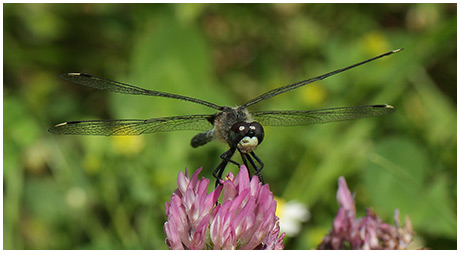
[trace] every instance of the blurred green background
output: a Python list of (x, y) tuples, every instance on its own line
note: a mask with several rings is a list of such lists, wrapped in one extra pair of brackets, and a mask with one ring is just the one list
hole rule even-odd
[[(166, 249), (163, 227), (165, 220), (164, 205), (175, 188), (177, 174), (187, 166), (191, 172), (204, 165), (201, 175), (209, 178), (226, 146), (217, 141), (193, 150), (189, 144), (196, 131), (163, 133), (134, 137), (55, 136), (46, 131), (51, 125), (70, 120), (132, 118), (147, 118), (188, 114), (213, 114), (213, 110), (199, 105), (170, 99), (114, 94), (79, 86), (59, 79), (57, 75), (64, 72), (83, 72), (152, 89), (195, 97), (222, 105), (238, 105), (270, 89), (316, 76), (398, 48), (405, 48), (401, 52), (255, 105), (251, 110), (304, 110), (370, 104), (391, 104), (397, 108), (395, 113), (383, 117), (303, 127), (265, 127), (266, 138), (256, 152), (265, 162), (264, 176), (274, 194), (281, 200), (301, 202), (311, 211), (311, 219), (303, 224), (300, 233), (285, 239), (286, 249), (314, 249), (330, 228), (338, 207), (335, 197), (338, 177), (344, 175), (351, 190), (356, 193), (358, 216), (363, 216), (366, 207), (371, 207), (385, 222), (393, 224), (393, 212), (397, 208), (412, 219), (417, 245), (437, 249), (456, 249), (457, 149), (456, 122), (456, 56), (457, 4), (4, 4), (3, 135), (3, 249)], [(234, 165), (226, 171), (237, 172)]]

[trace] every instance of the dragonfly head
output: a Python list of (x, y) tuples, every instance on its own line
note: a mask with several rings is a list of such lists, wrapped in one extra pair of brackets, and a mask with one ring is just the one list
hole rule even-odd
[(250, 122), (252, 123), (244, 122), (237, 122), (230, 128), (229, 132), (228, 141), (230, 146), (238, 148), (239, 151), (243, 153), (249, 153), (255, 150), (259, 144), (263, 141), (264, 137), (264, 132), (263, 128), (261, 124), (257, 122)]

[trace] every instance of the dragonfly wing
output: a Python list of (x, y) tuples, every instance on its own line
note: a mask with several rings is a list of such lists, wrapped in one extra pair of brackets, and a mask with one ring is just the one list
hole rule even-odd
[(211, 116), (207, 115), (186, 115), (184, 116), (180, 116), (157, 118), (142, 120), (133, 119), (131, 120), (102, 120), (80, 121), (73, 121), (61, 123), (54, 126), (49, 129), (49, 132), (56, 134), (75, 135), (91, 135), (114, 136), (122, 136), (146, 134), (159, 132), (163, 132), (183, 130), (196, 130), (205, 131), (210, 129), (212, 125), (207, 119)]
[(111, 92), (126, 94), (145, 95), (149, 93), (149, 91), (145, 89), (131, 85), (111, 80), (97, 77), (82, 73), (64, 73), (59, 75), (60, 78), (85, 86), (97, 89), (110, 91)]
[(164, 92), (146, 89), (132, 85), (120, 82), (98, 77), (87, 74), (81, 73), (64, 73), (59, 75), (60, 78), (70, 81), (74, 83), (93, 88), (118, 93), (125, 94), (140, 95), (155, 96), (164, 97), (182, 100), (200, 104), (212, 108), (219, 110), (221, 109), (221, 106), (202, 100), (190, 97)]
[(379, 116), (391, 113), (396, 109), (389, 105), (370, 105), (368, 106), (344, 107), (305, 111), (267, 111), (253, 112), (251, 113), (254, 119), (264, 126), (294, 126), (301, 125), (318, 124), (341, 121), (370, 117)]
[(334, 75), (362, 65), (380, 58), (399, 52), (403, 50), (402, 48), (394, 50), (388, 52), (372, 58), (352, 65), (347, 67), (330, 72), (319, 76), (302, 81), (274, 89), (267, 92), (247, 102), (244, 106), (247, 107), (272, 97), (283, 93), (303, 86), (329, 77)]

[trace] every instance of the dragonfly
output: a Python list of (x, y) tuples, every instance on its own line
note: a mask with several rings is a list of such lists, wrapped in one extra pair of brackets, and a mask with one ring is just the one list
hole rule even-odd
[(254, 170), (254, 175), (259, 177), (260, 182), (265, 183), (261, 173), (265, 163), (254, 152), (264, 139), (264, 126), (300, 126), (314, 124), (319, 124), (386, 115), (395, 111), (395, 107), (385, 104), (308, 110), (248, 111), (248, 107), (273, 97), (359, 66), (378, 59), (402, 51), (400, 48), (325, 74), (268, 91), (250, 100), (244, 104), (236, 107), (222, 106), (196, 98), (154, 90), (150, 90), (124, 83), (81, 73), (63, 73), (58, 76), (63, 79), (81, 85), (96, 89), (125, 94), (163, 97), (196, 103), (217, 110), (215, 114), (207, 114), (189, 115), (143, 119), (119, 119), (76, 121), (68, 121), (49, 128), (49, 132), (54, 134), (75, 135), (127, 136), (183, 130), (193, 130), (202, 131), (191, 138), (191, 145), (194, 149), (215, 139), (228, 144), (229, 149), (220, 155), (221, 160), (212, 173), (216, 180), (216, 186), (220, 183), (224, 170), (229, 163), (241, 166), (238, 162), (231, 159), (238, 150), (245, 166)]

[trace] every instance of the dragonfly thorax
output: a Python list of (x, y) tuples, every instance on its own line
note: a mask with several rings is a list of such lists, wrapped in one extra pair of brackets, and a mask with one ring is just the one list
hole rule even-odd
[(253, 121), (251, 116), (245, 107), (239, 106), (241, 107), (225, 107), (219, 112), (213, 115), (214, 116), (211, 123), (214, 125), (214, 138), (215, 138), (223, 142), (227, 143), (231, 146), (235, 146), (229, 141), (229, 132), (233, 125), (240, 122), (251, 122)]
[(213, 139), (217, 139), (228, 144), (232, 148), (236, 148), (244, 153), (249, 153), (255, 150), (258, 145), (262, 142), (264, 135), (263, 127), (257, 122), (253, 121), (252, 117), (245, 107), (240, 106), (238, 107), (223, 107), (221, 111), (209, 117), (208, 121), (214, 125), (214, 128), (206, 132), (200, 133), (194, 136), (191, 142), (192, 147), (196, 147), (201, 146), (209, 142)]

